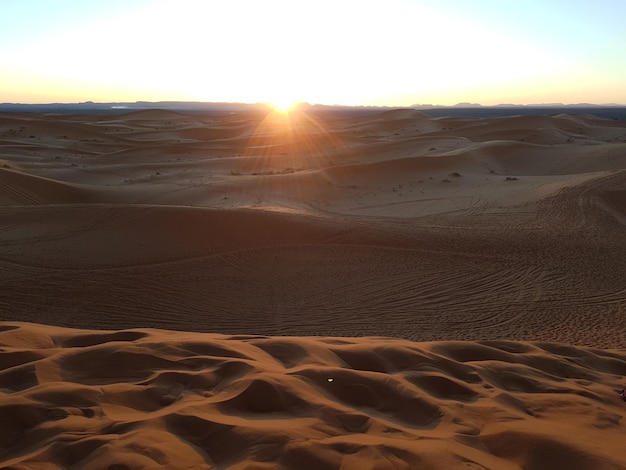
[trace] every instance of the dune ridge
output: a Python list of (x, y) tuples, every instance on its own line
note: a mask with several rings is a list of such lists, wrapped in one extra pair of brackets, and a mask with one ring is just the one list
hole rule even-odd
[(0, 464), (7, 468), (154, 468), (296, 468), (300, 469), (371, 468), (546, 468), (565, 465), (573, 469), (626, 469), (626, 456), (621, 450), (626, 405), (617, 394), (626, 373), (626, 352), (541, 342), (485, 341), (475, 342), (445, 341), (418, 343), (391, 338), (281, 337), (206, 334), (145, 329), (105, 331), (71, 329), (5, 321), (0, 326), (0, 414), (3, 424), (0, 436)]

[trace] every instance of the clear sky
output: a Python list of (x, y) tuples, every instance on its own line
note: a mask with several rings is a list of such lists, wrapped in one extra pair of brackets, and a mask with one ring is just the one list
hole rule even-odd
[(165, 100), (269, 102), (307, 101), (311, 103), (402, 106), (420, 103), (451, 105), (459, 102), (500, 103), (626, 103), (626, 0), (157, 0), (0, 0), (0, 102), (45, 103), (53, 102)]

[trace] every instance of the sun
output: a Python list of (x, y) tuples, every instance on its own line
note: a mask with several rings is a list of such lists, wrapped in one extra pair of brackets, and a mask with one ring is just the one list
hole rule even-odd
[(277, 99), (271, 101), (271, 105), (276, 111), (280, 113), (285, 114), (289, 113), (296, 105), (296, 101), (288, 99)]

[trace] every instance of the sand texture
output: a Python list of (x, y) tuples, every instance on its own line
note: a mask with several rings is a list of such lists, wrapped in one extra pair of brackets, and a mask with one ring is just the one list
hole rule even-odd
[(287, 115), (251, 108), (247, 111), (194, 114), (157, 110), (102, 115), (0, 114), (0, 466), (10, 468), (132, 469), (136, 468), (329, 469), (626, 469), (624, 414), (626, 406), (617, 393), (626, 381), (626, 122), (581, 115), (533, 116), (482, 119), (430, 118), (415, 110), (329, 109), (305, 108)]
[(626, 373), (625, 350), (601, 350), (553, 343), (498, 341), (447, 341), (420, 343), (381, 338), (233, 336), (145, 329), (109, 331), (74, 330), (33, 324), (4, 322), (0, 334), (0, 422), (0, 465), (5, 468), (133, 469), (137, 468), (324, 469), (585, 469), (626, 469), (624, 446), (626, 403), (616, 394)]

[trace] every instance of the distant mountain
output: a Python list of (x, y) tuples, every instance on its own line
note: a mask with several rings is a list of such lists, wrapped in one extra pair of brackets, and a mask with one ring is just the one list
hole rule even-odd
[(33, 104), (11, 103), (0, 103), (0, 111), (19, 112), (62, 113), (85, 113), (89, 114), (96, 113), (115, 113), (149, 109), (165, 109), (182, 112), (204, 112), (219, 111), (234, 112), (243, 110), (268, 108), (268, 105), (260, 103), (252, 104), (222, 102), (216, 103), (171, 101), (149, 102), (145, 101), (129, 102), (110, 102), (100, 103), (88, 101), (79, 103), (55, 103)]
[[(585, 103), (575, 104), (547, 103), (523, 105), (514, 104), (483, 105), (476, 103), (464, 102), (451, 106), (424, 104), (403, 107), (373, 106), (352, 106), (312, 104), (303, 102), (298, 104), (295, 108), (309, 113), (342, 111), (357, 112), (369, 112), (378, 110), (403, 109), (416, 109), (433, 118), (446, 117), (473, 118), (503, 117), (521, 115), (554, 115), (563, 113), (574, 114), (591, 114), (600, 118), (615, 119), (626, 119), (626, 106), (614, 104), (595, 104)], [(88, 101), (80, 103), (59, 103), (37, 104), (0, 103), (0, 112), (24, 112), (66, 114), (111, 114), (150, 109), (163, 109), (186, 113), (243, 112), (253, 110), (263, 111), (271, 109), (271, 105), (264, 103), (237, 103), (223, 102), (219, 103), (170, 101), (150, 102), (145, 101), (100, 103)]]
[(463, 118), (494, 118), (527, 115), (589, 114), (600, 118), (625, 120), (626, 116), (626, 106), (622, 105), (600, 104), (591, 104), (587, 103), (575, 104), (547, 103), (523, 105), (517, 104), (503, 104), (486, 106), (476, 105), (469, 103), (460, 103), (457, 105), (451, 106), (416, 105), (412, 107), (434, 118), (450, 117)]
[(482, 105), (477, 103), (462, 102), (454, 105), (453, 107), (458, 108), (478, 108), (483, 107)]
[(515, 104), (505, 103), (493, 105), (483, 105), (478, 103), (463, 102), (452, 105), (414, 104), (409, 107), (416, 109), (429, 109), (452, 108), (587, 108), (626, 107), (626, 105), (622, 105), (614, 103), (601, 104), (585, 103), (566, 104), (560, 103), (546, 103), (524, 104)]

